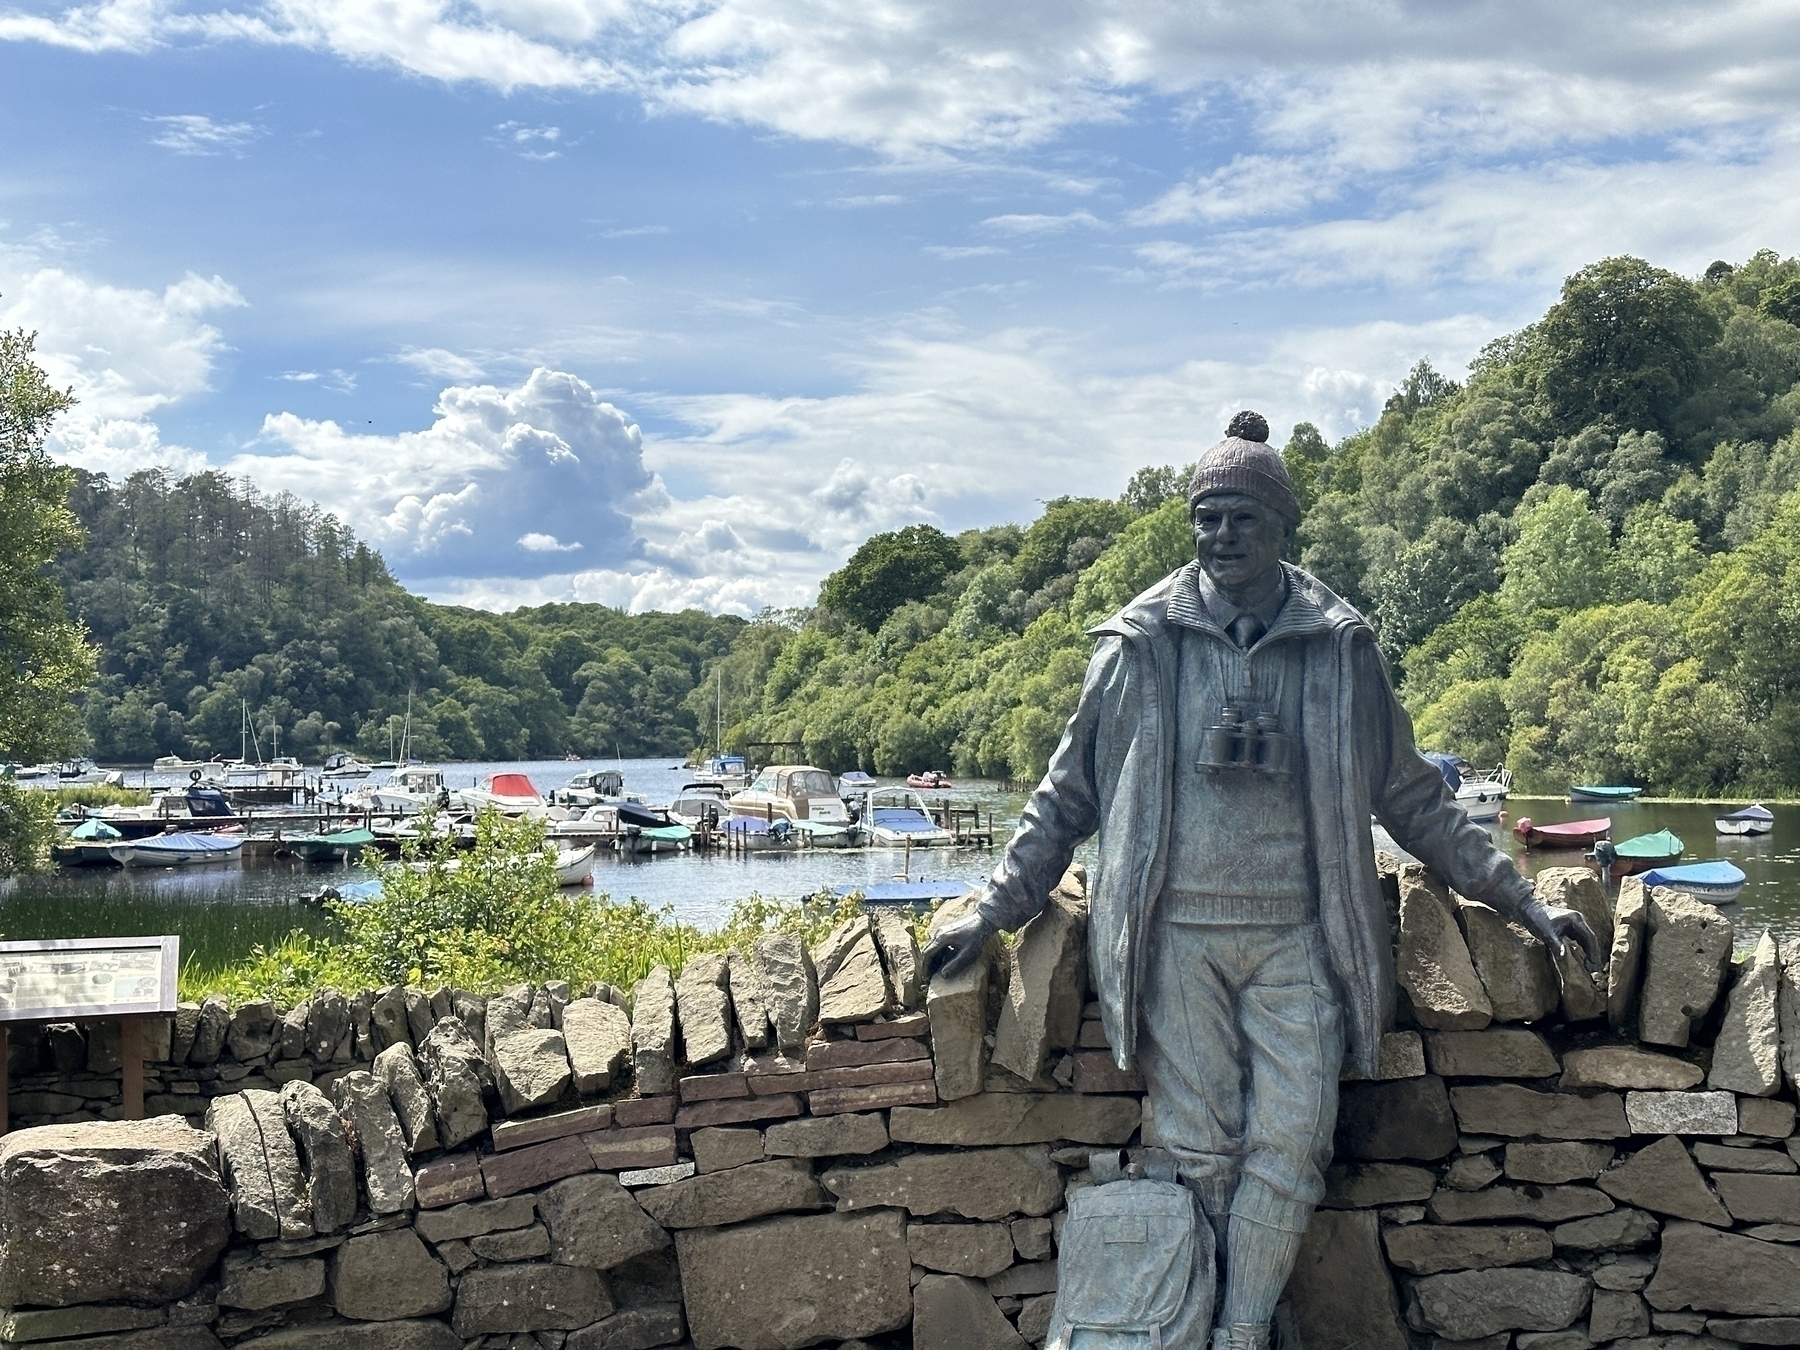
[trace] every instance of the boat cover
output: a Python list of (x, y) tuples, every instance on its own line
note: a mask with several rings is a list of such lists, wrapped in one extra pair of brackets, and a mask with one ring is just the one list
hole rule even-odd
[(1532, 822), (1529, 827), (1532, 832), (1550, 839), (1566, 839), (1605, 834), (1611, 827), (1610, 817), (1580, 821), (1543, 824)]
[(244, 841), (242, 836), (224, 836), (186, 832), (179, 832), (152, 836), (135, 841), (131, 846), (136, 850), (144, 852), (166, 852), (222, 853), (240, 850)]
[(71, 832), (69, 838), (76, 841), (106, 841), (122, 839), (121, 833), (103, 820), (90, 818), (74, 828)]
[(651, 829), (666, 827), (671, 824), (666, 810), (649, 808), (639, 804), (630, 802), (620, 802), (615, 804), (614, 808), (621, 823)]
[(872, 825), (899, 833), (936, 833), (941, 829), (921, 812), (908, 808), (875, 808), (872, 813)]
[(1771, 810), (1759, 803), (1727, 814), (1721, 814), (1715, 819), (1734, 821), (1746, 820), (1771, 821), (1775, 818)]
[(1616, 856), (1624, 858), (1661, 858), (1678, 856), (1684, 849), (1684, 841), (1666, 829), (1661, 831), (1640, 835), (1617, 844), (1612, 848)]
[(1462, 776), (1455, 756), (1438, 752), (1421, 752), (1423, 758), (1439, 770), (1448, 786), (1453, 793), (1459, 789), (1462, 783)]
[(1709, 861), (1655, 868), (1641, 874), (1641, 879), (1646, 886), (1689, 884), (1711, 886), (1731, 886), (1744, 882), (1747, 876), (1740, 868), (1725, 860)]
[(874, 904), (911, 903), (956, 899), (975, 889), (971, 883), (956, 879), (877, 882), (861, 886), (841, 886), (834, 888), (837, 895), (845, 897), (860, 891), (866, 902)]
[(540, 795), (527, 775), (516, 773), (503, 773), (494, 775), (489, 790), (495, 797), (541, 800)]

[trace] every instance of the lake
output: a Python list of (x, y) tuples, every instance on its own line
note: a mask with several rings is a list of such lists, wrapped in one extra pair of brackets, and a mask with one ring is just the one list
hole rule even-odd
[[(0, 882), (0, 935), (7, 939), (180, 933), (185, 959), (205, 968), (224, 964), (297, 928), (322, 933), (329, 920), (303, 897), (327, 883), (366, 876), (360, 868), (285, 861), (178, 869), (82, 869)], [(751, 894), (790, 900), (826, 888), (885, 880), (900, 876), (907, 860), (899, 849), (736, 855), (686, 853), (639, 860), (601, 853), (594, 868), (595, 893), (639, 898), (699, 927), (717, 926), (735, 902)], [(1611, 815), (1615, 841), (1668, 827), (1686, 842), (1688, 860), (1726, 858), (1741, 866), (1749, 878), (1739, 904), (1732, 907), (1741, 947), (1747, 948), (1765, 925), (1784, 938), (1800, 933), (1800, 807), (1776, 806), (1774, 834), (1753, 838), (1715, 836), (1712, 806), (1638, 803), (1606, 807), (1514, 798), (1508, 823), (1526, 815), (1542, 824)], [(653, 803), (669, 801), (690, 778), (678, 759), (445, 765), (446, 781), (453, 787), (467, 786), (498, 771), (524, 772), (545, 792), (586, 768), (620, 767), (628, 788)], [(998, 848), (914, 851), (911, 876), (982, 881), (997, 862)], [(1001, 840), (1014, 825), (1027, 797), (976, 779), (959, 783), (951, 798), (992, 813)], [(1540, 867), (1579, 864), (1577, 853), (1521, 853), (1509, 828), (1495, 827), (1494, 834), (1529, 874)], [(133, 771), (129, 783), (174, 781)]]

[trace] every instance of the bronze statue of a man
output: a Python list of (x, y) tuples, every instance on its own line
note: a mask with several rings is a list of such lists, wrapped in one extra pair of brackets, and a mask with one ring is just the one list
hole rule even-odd
[(1394, 1011), (1394, 958), (1375, 863), (1370, 816), (1454, 887), (1519, 921), (1558, 952), (1571, 937), (1596, 956), (1593, 934), (1576, 912), (1544, 905), (1488, 835), (1458, 808), (1439, 770), (1418, 754), (1371, 629), (1359, 613), (1305, 571), (1280, 561), (1302, 513), (1263, 417), (1245, 411), (1200, 459), (1187, 491), (1197, 556), (1101, 624), (1077, 709), (974, 914), (939, 930), (926, 959), (951, 973), (972, 963), (995, 931), (1016, 929), (1039, 912), (1081, 841), (1098, 834), (1098, 862), (1090, 894), (1090, 967), (1117, 1064), (1142, 1069), (1159, 1136), (1197, 1198), (1224, 1255), (1218, 1327), (1178, 1327), (1166, 1350), (1241, 1350), (1267, 1350), (1271, 1314), (1286, 1284), (1331, 1156), (1343, 1057), (1371, 1076)]

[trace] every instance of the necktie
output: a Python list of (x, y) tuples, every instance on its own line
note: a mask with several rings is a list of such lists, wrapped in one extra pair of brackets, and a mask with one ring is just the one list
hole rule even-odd
[(1266, 632), (1266, 625), (1253, 613), (1245, 612), (1240, 614), (1231, 622), (1230, 633), (1235, 643), (1242, 649), (1247, 650), (1255, 644)]

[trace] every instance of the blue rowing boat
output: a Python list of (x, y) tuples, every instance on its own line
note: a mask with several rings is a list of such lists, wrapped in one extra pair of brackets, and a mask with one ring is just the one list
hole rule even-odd
[(940, 879), (879, 882), (858, 886), (840, 886), (834, 889), (836, 894), (844, 896), (860, 893), (867, 904), (928, 904), (934, 901), (960, 898), (976, 888), (971, 883), (957, 879)]
[(1739, 868), (1725, 859), (1655, 868), (1640, 874), (1645, 887), (1666, 887), (1715, 903), (1725, 903), (1735, 899), (1744, 887), (1747, 875)]
[(1620, 785), (1589, 785), (1575, 786), (1568, 787), (1568, 799), (1572, 802), (1626, 802), (1633, 801), (1642, 794), (1643, 789), (1639, 787)]

